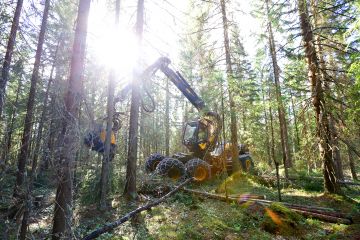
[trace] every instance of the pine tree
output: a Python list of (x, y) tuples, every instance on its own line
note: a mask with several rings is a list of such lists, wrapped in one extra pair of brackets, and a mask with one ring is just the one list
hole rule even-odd
[(341, 191), (339, 184), (338, 184), (335, 172), (335, 168), (332, 157), (331, 138), (331, 132), (328, 119), (329, 115), (326, 102), (324, 98), (324, 91), (323, 84), (320, 78), (319, 69), (320, 68), (317, 53), (314, 44), (315, 40), (312, 31), (312, 27), (309, 19), (309, 15), (307, 5), (307, 1), (299, 0), (298, 3), (298, 7), (300, 20), (300, 24), (303, 38), (306, 57), (309, 70), (309, 79), (311, 84), (312, 102), (314, 107), (317, 127), (317, 133), (320, 157), (323, 162), (324, 185), (325, 191), (332, 193), (340, 193)]
[(18, 0), (17, 3), (12, 23), (10, 34), (7, 45), (7, 48), (5, 56), (3, 63), (0, 82), (0, 119), (2, 115), (5, 99), (4, 100), (5, 95), (6, 85), (9, 79), (9, 74), (12, 57), (12, 56), (14, 49), (17, 32), (19, 25), (19, 21), (22, 8), (23, 4), (23, 0)]
[[(127, 164), (126, 178), (126, 182), (124, 192), (128, 198), (133, 200), (137, 198), (136, 185), (136, 167), (138, 148), (138, 126), (139, 112), (140, 102), (139, 87), (138, 85), (140, 81), (139, 76), (134, 74), (132, 86), (131, 101), (130, 115), (129, 138), (129, 144)], [(138, 0), (137, 10), (136, 32), (138, 40), (138, 45), (140, 48), (142, 38), (144, 21), (144, 0)]]
[(76, 129), (82, 90), (82, 78), (84, 66), (88, 16), (90, 7), (90, 0), (80, 0), (78, 10), (78, 15), (73, 46), (70, 74), (65, 99), (65, 104), (64, 119), (60, 138), (63, 145), (60, 160), (61, 164), (58, 173), (58, 178), (59, 180), (56, 193), (54, 215), (52, 234), (52, 240), (64, 238), (68, 239), (72, 238), (72, 197), (73, 177), (72, 179), (73, 164), (76, 153), (78, 143), (76, 135), (77, 131)]

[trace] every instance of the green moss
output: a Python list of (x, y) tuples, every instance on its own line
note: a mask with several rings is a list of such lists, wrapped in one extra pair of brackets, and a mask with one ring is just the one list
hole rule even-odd
[(300, 222), (303, 220), (301, 216), (287, 208), (281, 204), (277, 203), (274, 203), (269, 206), (270, 207), (265, 209), (267, 214), (265, 214), (261, 224), (262, 228), (266, 231), (273, 234), (277, 234), (287, 236), (297, 236), (301, 234), (300, 227)]

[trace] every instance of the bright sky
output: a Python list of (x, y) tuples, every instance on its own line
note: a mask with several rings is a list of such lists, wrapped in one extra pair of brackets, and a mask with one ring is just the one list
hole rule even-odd
[[(136, 40), (133, 30), (136, 18), (136, 1), (129, 2), (121, 1), (120, 26), (118, 30), (114, 29), (113, 25), (114, 21), (114, 16), (108, 8), (106, 1), (92, 1), (89, 23), (88, 45), (89, 51), (94, 53), (100, 64), (118, 69), (123, 74), (131, 74), (136, 58), (137, 51)], [(181, 36), (184, 32), (188, 18), (187, 14), (188, 8), (188, 1), (173, 1), (169, 0), (157, 1), (151, 1), (149, 0), (145, 2), (145, 23), (143, 39), (144, 64), (148, 65), (155, 61), (159, 56), (168, 56), (176, 65), (180, 48), (179, 43)], [(234, 17), (239, 24), (245, 47), (251, 57), (255, 54), (254, 37), (250, 35), (259, 30), (259, 24), (253, 17), (248, 14), (243, 14), (243, 12), (249, 13), (251, 6), (249, 1), (241, 1), (241, 11), (236, 11)], [(214, 36), (222, 43), (222, 29), (218, 29)]]

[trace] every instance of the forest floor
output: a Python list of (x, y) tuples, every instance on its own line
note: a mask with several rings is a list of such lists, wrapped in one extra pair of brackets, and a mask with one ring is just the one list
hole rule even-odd
[[(281, 205), (275, 204), (264, 208), (251, 202), (240, 205), (201, 197), (180, 191), (166, 201), (148, 211), (142, 212), (134, 221), (130, 221), (118, 227), (110, 233), (103, 234), (99, 239), (187, 239), (224, 239), (228, 240), (239, 239), (360, 239), (360, 226), (359, 222), (349, 225), (329, 223), (314, 219), (303, 217)], [(313, 206), (332, 208), (342, 213), (359, 216), (360, 208), (360, 186), (353, 186), (343, 189), (346, 197), (322, 193), (322, 180), (303, 177), (299, 180), (282, 184), (282, 198), (283, 202)], [(130, 205), (120, 194), (114, 194), (109, 200), (112, 206), (106, 211), (100, 211), (96, 204), (80, 198), (76, 201), (74, 215), (74, 232), (76, 236), (80, 237), (105, 224), (115, 220), (138, 206), (146, 204), (150, 200), (155, 200), (156, 196), (144, 193), (140, 195), (140, 202)], [(217, 177), (203, 184), (192, 183), (188, 188), (222, 195), (226, 187), (228, 194), (252, 194), (265, 195), (268, 200), (277, 201), (277, 191), (273, 183), (265, 182), (264, 179), (244, 174), (236, 174), (230, 177)], [(45, 207), (37, 209), (31, 221), (30, 229), (33, 239), (48, 239), (51, 230), (53, 205), (49, 205), (54, 197), (54, 189), (48, 186), (40, 185), (36, 189), (37, 193), (45, 195)], [(6, 207), (8, 198), (4, 196), (11, 193), (11, 186), (1, 183), (4, 188), (0, 189), (1, 205)], [(164, 184), (156, 184), (155, 191), (166, 191), (169, 181), (163, 181)], [(12, 229), (16, 229), (17, 223), (9, 224)], [(139, 189), (144, 189), (144, 183)], [(175, 186), (176, 182), (169, 185)], [(15, 234), (10, 232), (10, 236)]]

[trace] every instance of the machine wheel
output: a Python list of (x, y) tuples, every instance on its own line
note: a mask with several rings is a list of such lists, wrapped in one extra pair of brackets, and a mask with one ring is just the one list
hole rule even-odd
[(211, 169), (210, 165), (206, 162), (200, 159), (196, 158), (189, 160), (186, 164), (186, 169), (189, 175), (195, 179), (195, 181), (200, 182), (202, 182), (210, 178), (211, 176)]
[(254, 164), (251, 158), (247, 158), (245, 159), (241, 159), (241, 163), (243, 171), (248, 172), (252, 172), (254, 169)]
[(177, 180), (184, 176), (186, 172), (184, 164), (178, 160), (173, 158), (165, 158), (157, 165), (156, 170), (156, 171), (159, 175), (168, 177), (174, 180)]
[(145, 164), (145, 168), (146, 172), (150, 173), (151, 172), (155, 171), (156, 168), (159, 163), (165, 158), (162, 154), (158, 153), (153, 153), (155, 154), (151, 154), (146, 160)]

